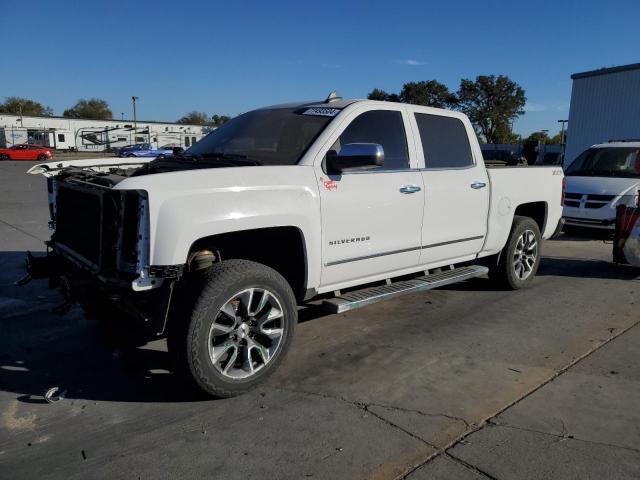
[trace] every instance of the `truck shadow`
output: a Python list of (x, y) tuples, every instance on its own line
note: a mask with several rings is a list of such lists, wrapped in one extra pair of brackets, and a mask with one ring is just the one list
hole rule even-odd
[(66, 391), (66, 397), (70, 399), (134, 402), (190, 402), (210, 399), (189, 386), (171, 372), (169, 357), (162, 339), (146, 345), (129, 325), (116, 322), (108, 325), (85, 317), (79, 306), (62, 315), (50, 313), (52, 308), (62, 303), (62, 299), (56, 290), (49, 290), (45, 280), (35, 280), (23, 287), (15, 287), (12, 283), (24, 273), (24, 252), (0, 252), (0, 390), (14, 394), (19, 401), (27, 403), (45, 403), (44, 394), (49, 388), (56, 387)]
[(640, 268), (635, 267), (628, 265), (618, 265), (608, 261), (589, 259), (583, 259), (567, 257), (544, 257), (541, 262), (538, 274), (540, 276), (557, 276), (577, 278), (590, 278), (609, 279), (632, 280), (640, 277)]
[[(104, 329), (91, 323), (90, 319), (83, 322), (74, 321), (68, 331), (60, 335), (37, 331), (31, 332), (35, 339), (22, 343), (15, 341), (7, 347), (5, 340), (1, 343), (3, 352), (0, 356), (0, 389), (17, 394), (17, 400), (26, 403), (45, 403), (44, 393), (54, 386), (66, 392), (65, 398), (104, 401), (133, 402), (191, 402), (211, 399), (192, 388), (171, 372), (168, 355), (162, 342), (154, 342), (153, 348), (111, 342), (108, 335), (99, 332)], [(15, 317), (16, 321), (33, 319), (36, 315), (30, 315), (31, 319)], [(57, 321), (62, 322), (66, 320), (63, 316)]]
[[(66, 398), (101, 401), (138, 402), (190, 402), (211, 401), (209, 397), (192, 388), (172, 372), (169, 357), (162, 339), (145, 345), (129, 325), (106, 325), (85, 317), (77, 306), (65, 315), (56, 315), (49, 312), (59, 299), (55, 291), (49, 291), (45, 281), (34, 281), (23, 289), (13, 286), (13, 280), (19, 276), (23, 259), (23, 252), (0, 252), (0, 365), (0, 390), (14, 394), (19, 401), (26, 403), (44, 403), (44, 393), (53, 386), (67, 391)], [(606, 261), (557, 257), (544, 257), (539, 270), (539, 276), (632, 280), (640, 277), (640, 269), (627, 266), (618, 266)], [(495, 291), (494, 283), (485, 278), (478, 278), (463, 283), (444, 287), (445, 290), (472, 291)], [(298, 321), (305, 322), (321, 318), (327, 315), (318, 304), (300, 308)]]

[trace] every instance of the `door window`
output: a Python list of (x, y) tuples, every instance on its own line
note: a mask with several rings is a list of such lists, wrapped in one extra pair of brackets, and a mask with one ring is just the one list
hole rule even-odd
[(468, 167), (474, 164), (468, 137), (465, 127), (461, 120), (453, 117), (416, 113), (415, 116), (422, 144), (426, 168), (448, 169)]
[(363, 113), (354, 120), (341, 135), (332, 148), (339, 152), (341, 145), (352, 143), (373, 143), (381, 145), (384, 150), (384, 157), (383, 170), (409, 169), (409, 160), (406, 136), (401, 111), (376, 110)]
[(63, 134), (59, 134), (57, 135), (58, 139), (58, 142), (65, 142), (65, 135)]

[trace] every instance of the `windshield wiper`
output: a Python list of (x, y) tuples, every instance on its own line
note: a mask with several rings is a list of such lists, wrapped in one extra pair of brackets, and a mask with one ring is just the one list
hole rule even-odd
[(263, 165), (263, 162), (253, 159), (249, 159), (246, 155), (221, 152), (212, 152), (208, 153), (196, 154), (199, 158), (204, 159), (222, 160), (226, 160), (230, 162), (235, 164), (254, 165), (254, 166)]

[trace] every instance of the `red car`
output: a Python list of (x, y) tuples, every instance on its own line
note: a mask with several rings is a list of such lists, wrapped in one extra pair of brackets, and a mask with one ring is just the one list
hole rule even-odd
[(44, 161), (52, 159), (52, 154), (49, 148), (37, 145), (23, 144), (18, 144), (6, 149), (0, 149), (0, 160), (35, 160)]

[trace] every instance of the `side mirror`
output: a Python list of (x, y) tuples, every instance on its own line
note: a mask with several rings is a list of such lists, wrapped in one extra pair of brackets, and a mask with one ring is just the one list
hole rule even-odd
[(366, 167), (382, 167), (384, 160), (384, 150), (381, 145), (372, 143), (350, 143), (342, 146), (339, 153), (331, 149), (326, 156), (326, 169), (328, 174), (338, 174), (352, 169)]
[(181, 156), (184, 151), (185, 150), (181, 147), (173, 147), (172, 152), (173, 156)]

